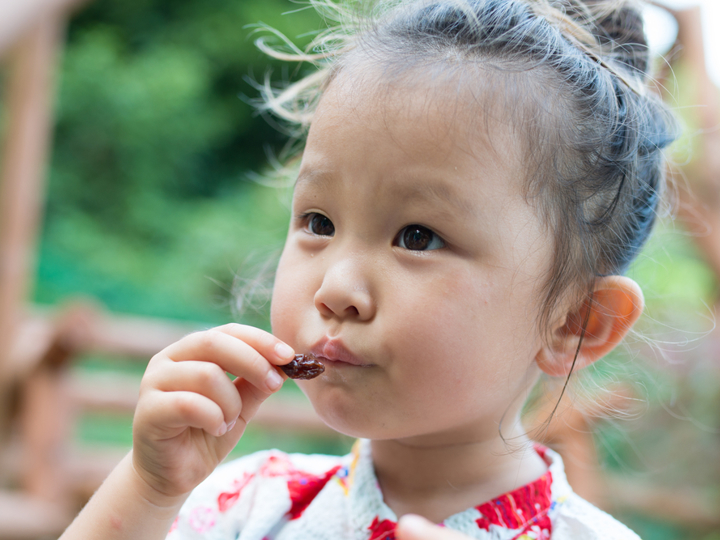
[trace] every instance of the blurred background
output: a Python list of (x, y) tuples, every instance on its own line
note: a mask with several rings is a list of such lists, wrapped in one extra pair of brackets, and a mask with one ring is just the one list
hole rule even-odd
[[(302, 46), (324, 25), (315, 12), (289, 0), (0, 0), (0, 471), (0, 539), (54, 538), (130, 445), (132, 415), (138, 384), (149, 357), (189, 331), (235, 320), (269, 329), (267, 291), (287, 227), (289, 191), (258, 180), (272, 175), (271, 164), (289, 143), (286, 135), (251, 107), (258, 95), (251, 81), (261, 81), (270, 69), (278, 82), (304, 73), (270, 60), (255, 49), (252, 24), (266, 23)], [(657, 44), (668, 60), (658, 64), (658, 89), (683, 119), (686, 134), (672, 152), (674, 186), (667, 198), (678, 218), (663, 217), (654, 238), (629, 273), (644, 289), (649, 308), (628, 343), (580, 379), (576, 391), (563, 400), (558, 419), (543, 437), (567, 456), (569, 478), (578, 491), (628, 524), (647, 540), (720, 539), (720, 339), (715, 328), (720, 252), (712, 224), (720, 215), (720, 180), (717, 91), (708, 72), (708, 46), (702, 40), (702, 10), (674, 5), (652, 18)], [(232, 456), (270, 447), (302, 452), (345, 453), (353, 442), (322, 427), (295, 386), (288, 383), (242, 440)], [(556, 388), (528, 406), (528, 422), (542, 422)], [(237, 311), (236, 291), (248, 301)]]

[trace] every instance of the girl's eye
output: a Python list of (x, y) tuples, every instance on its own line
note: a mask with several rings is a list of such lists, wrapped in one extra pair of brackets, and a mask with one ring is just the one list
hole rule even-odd
[(309, 215), (308, 224), (308, 228), (311, 233), (321, 236), (334, 236), (335, 228), (331, 220), (327, 217), (318, 213), (313, 213)]
[(401, 230), (397, 237), (396, 241), (398, 246), (409, 250), (420, 251), (441, 249), (445, 247), (445, 243), (438, 235), (428, 228), (418, 225), (409, 225)]

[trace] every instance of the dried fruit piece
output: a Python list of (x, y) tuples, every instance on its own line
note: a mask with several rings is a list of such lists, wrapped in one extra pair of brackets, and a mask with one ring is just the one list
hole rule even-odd
[(292, 379), (301, 379), (306, 380), (315, 378), (325, 371), (325, 367), (313, 353), (296, 354), (294, 359), (289, 363), (285, 365), (279, 366), (288, 377)]

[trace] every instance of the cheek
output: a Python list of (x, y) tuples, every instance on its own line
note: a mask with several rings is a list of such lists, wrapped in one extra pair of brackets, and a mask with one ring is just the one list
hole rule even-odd
[(283, 341), (287, 341), (292, 345), (293, 337), (297, 335), (300, 306), (299, 298), (301, 293), (302, 276), (300, 272), (292, 270), (293, 266), (290, 255), (285, 250), (279, 262), (274, 283), (271, 304), (271, 325), (273, 334)]
[(504, 388), (515, 379), (516, 369), (525, 369), (530, 360), (534, 330), (528, 319), (528, 310), (524, 298), (525, 291), (517, 290), (501, 279), (480, 279), (471, 272), (457, 272), (441, 283), (436, 282), (422, 295), (410, 295), (406, 290), (398, 293), (415, 301), (405, 304), (404, 313), (396, 316), (398, 322), (394, 331), (399, 349), (409, 352), (414, 361), (413, 382), (424, 386), (437, 388), (436, 382), (441, 380), (448, 384), (457, 385), (458, 389), (481, 385), (480, 390), (500, 386)]
[(483, 338), (488, 329), (485, 321), (491, 297), (491, 287), (486, 283), (464, 279), (462, 275), (456, 275), (442, 282), (435, 282), (420, 295), (407, 291), (398, 291), (401, 302), (399, 308), (401, 312), (393, 315), (395, 321), (393, 332), (398, 350), (408, 354), (413, 362), (407, 364), (411, 367), (413, 383), (432, 380), (449, 380), (453, 383), (462, 383), (466, 369), (472, 366), (474, 359), (478, 357), (478, 344), (485, 342)]

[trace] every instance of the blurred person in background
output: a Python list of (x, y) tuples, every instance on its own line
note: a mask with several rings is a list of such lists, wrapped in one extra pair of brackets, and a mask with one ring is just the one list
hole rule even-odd
[(86, 0), (0, 0), (0, 56), (4, 50), (14, 42), (33, 21), (38, 12), (51, 12), (55, 10), (71, 8), (84, 2)]
[(655, 0), (655, 4), (670, 13), (677, 23), (677, 40), (667, 56), (667, 64), (661, 68), (660, 85), (664, 88), (665, 98), (672, 107), (676, 109), (683, 122), (683, 138), (676, 146), (675, 160), (676, 164), (672, 171), (677, 191), (678, 201), (677, 215), (682, 220), (718, 281), (720, 281), (720, 94), (717, 86), (720, 82), (720, 60), (714, 52), (720, 45), (710, 31), (710, 26), (720, 12), (720, 3), (695, 0)]

